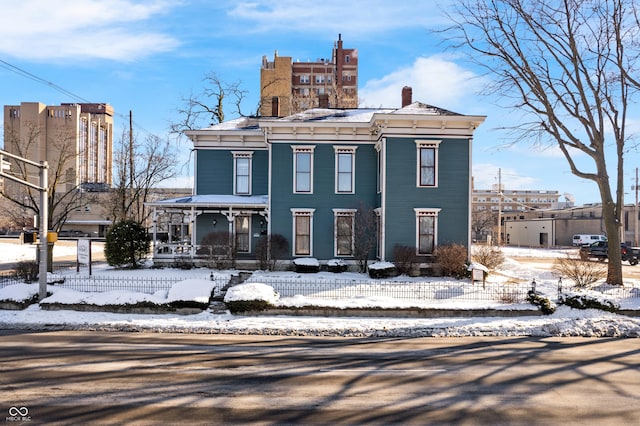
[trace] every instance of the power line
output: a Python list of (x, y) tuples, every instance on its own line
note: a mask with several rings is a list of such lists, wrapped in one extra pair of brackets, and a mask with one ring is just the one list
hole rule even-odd
[[(83, 103), (92, 103), (91, 101), (64, 88), (56, 84), (21, 68), (9, 63), (4, 60), (0, 59), (0, 67), (26, 78), (49, 87), (63, 94)], [(149, 131), (134, 121), (133, 122), (136, 128), (149, 135), (156, 136), (155, 134)], [(120, 113), (115, 114), (122, 119), (128, 119), (128, 117)]]

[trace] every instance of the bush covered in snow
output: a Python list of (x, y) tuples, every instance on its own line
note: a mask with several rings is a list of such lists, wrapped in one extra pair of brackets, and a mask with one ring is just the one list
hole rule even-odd
[(320, 266), (318, 260), (314, 258), (298, 258), (293, 260), (293, 267), (295, 272), (300, 273), (316, 273), (320, 271)]
[(575, 309), (597, 309), (615, 313), (621, 309), (619, 305), (603, 297), (600, 293), (592, 291), (582, 291), (578, 292), (570, 292), (560, 295), (559, 299), (559, 303), (563, 304)]
[(548, 315), (553, 314), (556, 310), (556, 305), (548, 298), (544, 297), (540, 295), (534, 290), (529, 290), (527, 298), (528, 302), (538, 307), (543, 314)]
[(327, 267), (329, 272), (337, 273), (346, 272), (348, 267), (344, 260), (340, 259), (332, 259), (327, 262)]
[(387, 262), (376, 262), (368, 266), (369, 276), (374, 279), (394, 277), (398, 275), (399, 271), (393, 263)]
[(244, 283), (229, 288), (226, 293), (224, 300), (230, 312), (234, 313), (261, 310), (269, 309), (275, 306), (279, 299), (279, 295), (271, 286), (261, 283)]

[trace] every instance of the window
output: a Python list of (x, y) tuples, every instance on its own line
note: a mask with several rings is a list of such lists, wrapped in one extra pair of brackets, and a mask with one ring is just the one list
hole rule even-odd
[(323, 75), (316, 75), (316, 76), (315, 80), (316, 84), (323, 84), (325, 79), (325, 76)]
[(350, 57), (349, 55), (345, 55), (345, 63), (349, 63), (350, 61)]
[(416, 227), (417, 233), (416, 237), (417, 255), (429, 255), (433, 254), (437, 241), (437, 236), (436, 232), (437, 228), (437, 217), (440, 209), (423, 209), (417, 208), (413, 210), (416, 212)]
[(251, 194), (251, 163), (253, 152), (241, 151), (243, 152), (232, 152), (234, 159), (234, 195), (247, 195)]
[(308, 84), (310, 80), (309, 75), (301, 75), (300, 78), (300, 83), (303, 84)]
[(313, 154), (315, 147), (313, 146), (292, 146), (294, 162), (294, 184), (293, 193), (313, 193)]
[(354, 221), (356, 210), (348, 209), (333, 209), (334, 215), (334, 252), (336, 256), (352, 256), (354, 249)]
[(437, 187), (437, 176), (438, 148), (441, 141), (416, 141), (417, 153), (417, 187)]
[(336, 193), (354, 193), (355, 171), (355, 151), (357, 147), (347, 146), (334, 146), (335, 155), (336, 187), (335, 189)]
[(250, 216), (236, 216), (234, 221), (235, 231), (235, 243), (236, 251), (240, 253), (248, 253), (250, 250), (250, 229), (249, 231)]
[(293, 216), (293, 231), (294, 239), (293, 256), (312, 256), (312, 222), (314, 209), (291, 209)]

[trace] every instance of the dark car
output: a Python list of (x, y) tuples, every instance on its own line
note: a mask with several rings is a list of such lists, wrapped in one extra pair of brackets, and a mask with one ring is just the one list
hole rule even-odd
[[(580, 257), (585, 260), (593, 258), (603, 261), (608, 258), (608, 241), (598, 241), (590, 245), (581, 247), (580, 252)], [(628, 261), (630, 265), (637, 265), (640, 257), (640, 248), (636, 247), (631, 247), (624, 243), (621, 243), (621, 253), (622, 261)]]

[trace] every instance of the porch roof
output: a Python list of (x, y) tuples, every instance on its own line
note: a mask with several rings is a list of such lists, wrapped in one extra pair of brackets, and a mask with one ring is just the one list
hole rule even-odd
[(268, 208), (268, 195), (256, 195), (248, 196), (221, 194), (206, 194), (204, 195), (195, 195), (163, 200), (147, 203), (148, 206), (159, 208), (177, 207), (190, 208), (217, 208), (224, 207), (247, 208)]

